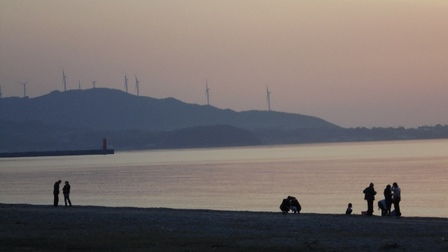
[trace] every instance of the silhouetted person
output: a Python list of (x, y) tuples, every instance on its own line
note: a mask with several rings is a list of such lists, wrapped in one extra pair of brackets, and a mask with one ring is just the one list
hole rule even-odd
[(384, 195), (386, 207), (386, 215), (389, 216), (391, 211), (392, 200), (392, 196), (391, 185), (388, 184), (384, 190)]
[(381, 211), (381, 216), (385, 216), (389, 215), (387, 213), (387, 209), (386, 200), (384, 199), (379, 201), (378, 202), (378, 207)]
[(65, 184), (62, 190), (63, 190), (64, 199), (66, 208), (67, 207), (67, 203), (68, 201), (70, 208), (72, 205), (72, 203), (71, 203), (69, 195), (70, 195), (70, 189), (71, 187), (68, 181), (65, 181)]
[(401, 213), (399, 204), (401, 200), (401, 190), (396, 182), (394, 182), (393, 185), (392, 189), (393, 195), (393, 199), (394, 209), (397, 217), (401, 216)]
[(352, 212), (352, 203), (349, 203), (347, 208), (346, 211), (346, 215), (350, 215)]
[(295, 197), (291, 197), (290, 200), (290, 208), (293, 212), (294, 213), (300, 213), (301, 210), (301, 206), (299, 202)]
[(281, 204), (280, 206), (281, 212), (285, 214), (289, 212), (290, 208), (290, 196), (288, 196), (288, 198), (283, 199)]
[(61, 180), (59, 180), (55, 182), (54, 187), (53, 193), (54, 197), (54, 207), (57, 207), (58, 205), (59, 200), (59, 196), (58, 196), (60, 192), (59, 189), (60, 183), (61, 185)]
[(375, 199), (376, 192), (374, 189), (374, 184), (372, 183), (370, 183), (369, 187), (365, 188), (363, 191), (363, 192), (365, 195), (364, 199), (367, 201), (368, 210), (367, 211), (367, 215), (372, 216), (374, 211), (373, 208), (373, 203)]

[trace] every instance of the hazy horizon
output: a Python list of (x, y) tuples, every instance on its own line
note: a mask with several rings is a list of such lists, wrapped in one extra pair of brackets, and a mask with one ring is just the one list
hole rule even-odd
[(172, 97), (188, 103), (206, 104), (205, 86), (207, 81), (210, 92), (210, 104), (219, 108), (241, 111), (267, 109), (266, 87), (271, 91), (271, 110), (315, 116), (344, 127), (415, 127), (427, 125), (448, 124), (448, 1), (438, 0), (317, 1), (283, 0), (212, 1), (204, 0), (179, 1), (154, 0), (150, 1), (138, 0), (123, 1), (113, 0), (76, 1), (60, 0), (0, 0), (0, 84), (3, 97), (23, 96), (23, 86), (17, 82), (28, 82), (26, 92), (29, 97), (42, 96), (54, 90), (63, 91), (62, 70), (66, 73), (68, 90), (92, 88), (92, 81), (96, 81), (96, 86), (124, 90), (124, 76), (129, 77), (129, 93), (135, 94), (135, 76), (140, 80), (140, 95), (158, 98)]

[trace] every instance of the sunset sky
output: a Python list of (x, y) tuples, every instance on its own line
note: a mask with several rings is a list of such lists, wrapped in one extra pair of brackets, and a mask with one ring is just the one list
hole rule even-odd
[(17, 82), (27, 82), (27, 95), (34, 98), (56, 90), (63, 91), (62, 70), (67, 74), (67, 89), (78, 89), (79, 81), (82, 89), (92, 88), (92, 81), (96, 81), (96, 86), (124, 90), (124, 75), (129, 77), (129, 92), (135, 94), (135, 75), (140, 81), (140, 95), (158, 98), (172, 97), (188, 103), (206, 104), (205, 87), (207, 81), (210, 92), (210, 104), (219, 108), (239, 111), (267, 109), (266, 86), (271, 92), (271, 110), (316, 116), (344, 127), (415, 127), (427, 125), (448, 124), (448, 0), (194, 0), (38, 0), (0, 0), (0, 84), (3, 97), (23, 97), (23, 86)]

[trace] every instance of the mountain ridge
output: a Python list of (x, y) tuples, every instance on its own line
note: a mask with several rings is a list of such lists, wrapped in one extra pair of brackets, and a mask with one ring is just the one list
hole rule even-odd
[(16, 122), (38, 121), (50, 124), (55, 124), (77, 128), (109, 130), (128, 130), (132, 129), (153, 130), (177, 130), (192, 127), (218, 125), (228, 125), (248, 130), (257, 129), (288, 129), (311, 128), (338, 128), (338, 126), (316, 117), (282, 112), (253, 110), (238, 112), (228, 109), (221, 109), (208, 105), (202, 105), (186, 103), (170, 97), (161, 99), (142, 96), (136, 96), (119, 90), (102, 88), (83, 90), (72, 90), (64, 92), (54, 91), (48, 94), (33, 98), (0, 98), (0, 120)]
[(132, 95), (119, 90), (99, 88), (86, 90), (57, 91), (35, 98), (23, 98), (13, 97), (0, 99), (0, 152), (46, 151), (63, 150), (77, 150), (101, 148), (102, 139), (107, 138), (111, 146), (117, 150), (225, 147), (309, 143), (429, 139), (448, 138), (448, 125), (424, 126), (415, 129), (395, 128), (343, 128), (316, 117), (272, 111), (260, 111), (254, 110), (238, 112), (228, 109), (221, 109), (208, 105), (189, 104), (170, 97), (161, 99)]

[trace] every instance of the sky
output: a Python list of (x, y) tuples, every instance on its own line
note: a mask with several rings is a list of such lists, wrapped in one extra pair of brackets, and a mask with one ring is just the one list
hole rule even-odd
[(94, 80), (97, 87), (125, 90), (124, 75), (129, 78), (129, 93), (136, 94), (135, 77), (139, 80), (139, 95), (160, 98), (172, 97), (188, 103), (206, 104), (206, 83), (209, 89), (210, 106), (238, 111), (267, 110), (267, 88), (269, 89), (271, 110), (315, 116), (344, 127), (410, 127), (448, 125), (448, 1), (443, 0), (167, 0), (0, 0), (0, 84), (2, 97), (23, 97), (23, 83), (27, 81), (26, 96), (38, 97), (56, 90), (63, 91), (62, 71), (67, 75), (67, 90), (92, 88)]

